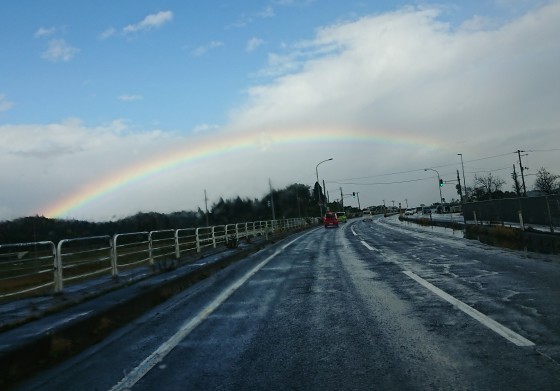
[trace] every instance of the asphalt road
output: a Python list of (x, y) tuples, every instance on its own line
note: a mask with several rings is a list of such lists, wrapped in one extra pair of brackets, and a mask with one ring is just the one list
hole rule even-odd
[(102, 342), (63, 364), (36, 376), (18, 389), (57, 390), (285, 390), (560, 390), (560, 258), (493, 248), (452, 234), (382, 219), (371, 222), (352, 220), (336, 229), (315, 229), (280, 242), (230, 267), (176, 296)]

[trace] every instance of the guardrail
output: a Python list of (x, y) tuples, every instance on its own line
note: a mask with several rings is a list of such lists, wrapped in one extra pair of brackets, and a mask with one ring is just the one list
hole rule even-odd
[(206, 227), (115, 234), (114, 236), (100, 236), (60, 240), (57, 245), (48, 241), (0, 245), (0, 301), (6, 301), (29, 296), (64, 292), (66, 285), (101, 276), (110, 276), (117, 279), (124, 270), (150, 266), (161, 261), (176, 260), (207, 251), (224, 247), (235, 247), (241, 239), (249, 240), (254, 237), (262, 236), (266, 239), (277, 232), (307, 227), (311, 224), (308, 220), (300, 218), (282, 220), (250, 222)]

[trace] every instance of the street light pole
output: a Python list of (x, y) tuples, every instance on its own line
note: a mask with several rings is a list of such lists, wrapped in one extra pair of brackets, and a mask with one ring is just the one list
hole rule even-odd
[(461, 157), (462, 172), (463, 178), (463, 184), (465, 191), (464, 190), (465, 195), (465, 199), (468, 200), (467, 185), (466, 186), (465, 174), (464, 170), (463, 157), (462, 153), (457, 154)]
[[(323, 163), (329, 161), (333, 160), (333, 158), (329, 158), (320, 162), (316, 165), (316, 177), (318, 189), (319, 191), (320, 186), (319, 181), (318, 170), (318, 166)], [(320, 216), (322, 219), (323, 215), (323, 208), (322, 210), (323, 201), (322, 196), (320, 191), (318, 195), (319, 197)]]
[(441, 179), (438, 171), (434, 169), (428, 168), (427, 168), (423, 170), (425, 171), (429, 171), (428, 170), (436, 172), (436, 173), (438, 177), (438, 185), (440, 197), (440, 204), (443, 212), (443, 202), (442, 198), (441, 187), (440, 185)]

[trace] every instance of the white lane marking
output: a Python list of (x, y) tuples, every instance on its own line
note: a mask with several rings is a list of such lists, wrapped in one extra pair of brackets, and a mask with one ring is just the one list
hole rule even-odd
[(402, 272), (451, 304), (457, 307), (462, 311), (473, 318), (511, 342), (518, 346), (534, 346), (535, 344), (531, 341), (518, 334), (480, 312), (448, 294), (412, 272), (408, 271), (404, 271)]
[(375, 251), (380, 252), (379, 250), (369, 245), (369, 244), (362, 240), (361, 242), (365, 247), (371, 251)]
[(302, 235), (283, 246), (261, 262), (249, 271), (240, 279), (231, 285), (224, 291), (211, 303), (195, 317), (181, 326), (177, 333), (165, 342), (127, 375), (117, 384), (110, 391), (129, 390), (151, 370), (155, 366), (163, 360), (171, 351), (176, 346), (210, 315), (240, 287), (257, 272), (289, 246), (302, 237)]
[(351, 229), (351, 230), (354, 236), (358, 236), (359, 235), (355, 232), (354, 227), (352, 224)]

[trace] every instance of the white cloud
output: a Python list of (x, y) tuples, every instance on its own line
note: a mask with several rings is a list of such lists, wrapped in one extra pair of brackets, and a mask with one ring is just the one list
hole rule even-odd
[(236, 21), (230, 24), (225, 27), (226, 29), (235, 28), (242, 28), (247, 26), (251, 24), (260, 19), (265, 19), (272, 18), (276, 16), (275, 11), (273, 6), (269, 5), (263, 9), (254, 13), (250, 14), (244, 14), (239, 17)]
[(6, 95), (4, 94), (0, 94), (0, 113), (3, 112), (10, 110), (13, 106), (13, 103), (7, 99)]
[(99, 35), (99, 38), (103, 40), (109, 38), (117, 33), (117, 31), (115, 28), (111, 27), (110, 27), (105, 30)]
[(462, 30), (471, 31), (482, 30), (491, 27), (492, 23), (492, 22), (489, 18), (476, 15), (471, 18), (471, 19), (467, 20), (461, 24), (460, 29)]
[(205, 54), (209, 51), (223, 46), (223, 43), (220, 41), (213, 41), (208, 44), (204, 45), (202, 45), (193, 50), (191, 53), (194, 56), (201, 56)]
[(42, 28), (42, 27), (38, 29), (34, 35), (34, 36), (38, 38), (43, 37), (50, 36), (52, 35), (56, 32), (56, 28)]
[(170, 22), (173, 18), (173, 13), (170, 11), (162, 11), (157, 13), (146, 16), (142, 21), (136, 24), (127, 25), (123, 30), (124, 33), (131, 33), (139, 31), (145, 31), (160, 27), (166, 23)]
[(219, 129), (219, 126), (217, 125), (212, 125), (204, 123), (205, 124), (200, 124), (194, 127), (192, 131), (194, 132), (192, 133), (198, 133), (207, 132), (207, 131)]
[(269, 5), (259, 12), (256, 13), (256, 16), (260, 18), (271, 18), (275, 16), (275, 12), (273, 7)]
[(338, 123), (407, 129), (447, 139), (476, 141), (476, 136), (487, 136), (489, 131), (501, 129), (506, 132), (545, 127), (558, 123), (559, 113), (551, 107), (560, 100), (560, 91), (549, 82), (555, 79), (559, 68), (560, 42), (553, 37), (560, 36), (560, 25), (554, 22), (554, 18), (560, 18), (560, 4), (556, 3), (498, 29), (487, 31), (454, 31), (439, 19), (440, 11), (436, 8), (408, 9), (333, 25), (318, 30), (314, 39), (294, 45), (292, 52), (271, 56), (269, 74), (280, 75), (272, 83), (255, 86), (249, 90), (250, 104), (235, 114), (234, 120), (244, 125), (311, 122)]
[(251, 52), (255, 50), (259, 47), (264, 44), (264, 40), (256, 37), (253, 37), (247, 42), (246, 46), (246, 50), (247, 52)]
[(64, 61), (68, 61), (72, 59), (77, 52), (79, 52), (79, 49), (71, 46), (62, 39), (54, 39), (49, 42), (47, 49), (42, 53), (41, 57), (46, 60), (53, 62)]
[(123, 94), (118, 97), (119, 100), (129, 102), (129, 101), (133, 101), (142, 100), (143, 98), (143, 96), (142, 95), (134, 94)]

